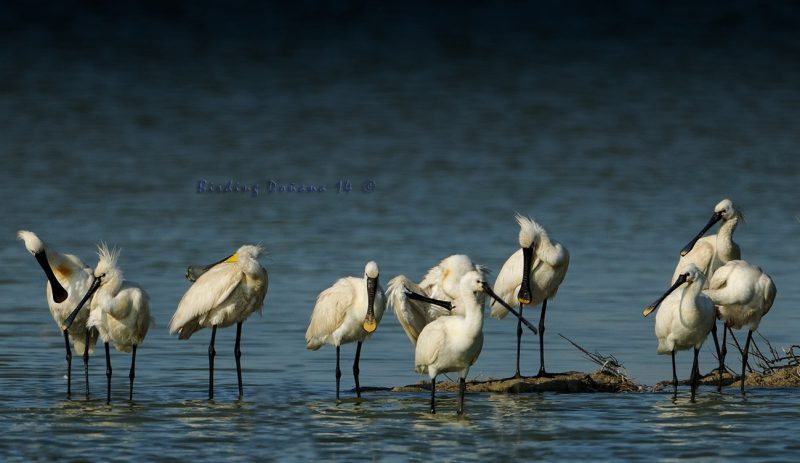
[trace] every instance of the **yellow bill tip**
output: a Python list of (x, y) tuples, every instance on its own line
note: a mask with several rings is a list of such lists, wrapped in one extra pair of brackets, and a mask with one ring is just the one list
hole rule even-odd
[(373, 320), (365, 320), (363, 324), (363, 328), (367, 333), (371, 333), (375, 331), (377, 328), (377, 323)]
[(530, 304), (531, 301), (530, 298), (518, 298), (518, 301), (522, 304), (526, 304), (524, 305)]
[(649, 306), (645, 308), (642, 313), (643, 316), (646, 317), (655, 310), (655, 307), (653, 306)]

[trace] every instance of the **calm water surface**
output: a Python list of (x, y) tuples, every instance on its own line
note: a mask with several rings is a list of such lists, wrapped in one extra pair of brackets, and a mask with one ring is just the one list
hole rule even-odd
[[(748, 217), (735, 234), (746, 259), (763, 267), (775, 279), (779, 298), (759, 329), (777, 348), (797, 343), (799, 233), (798, 80), (796, 11), (779, 3), (756, 14), (735, 3), (728, 11), (676, 6), (663, 17), (632, 7), (622, 16), (565, 6), (542, 15), (532, 7), (519, 14), (490, 7), (350, 10), (336, 2), (319, 17), (299, 11), (235, 5), (237, 13), (267, 20), (236, 23), (207, 11), (135, 11), (124, 21), (102, 8), (65, 19), (56, 12), (42, 19), (15, 9), (1, 17), (4, 41), (16, 46), (0, 58), (0, 158), (2, 162), (0, 242), (0, 325), (0, 448), (5, 459), (279, 460), (283, 461), (583, 459), (711, 460), (733, 457), (780, 461), (796, 460), (800, 399), (796, 390), (754, 390), (746, 396), (702, 390), (694, 404), (683, 389), (675, 401), (670, 394), (514, 395), (469, 394), (466, 418), (456, 419), (454, 394), (440, 393), (439, 415), (427, 415), (427, 394), (369, 392), (362, 401), (334, 402), (334, 350), (306, 351), (303, 335), (317, 294), (341, 276), (360, 274), (367, 259), (380, 263), (382, 284), (401, 272), (416, 280), (447, 254), (466, 253), (495, 272), (517, 247), (514, 211), (532, 215), (572, 251), (570, 270), (547, 315), (547, 369), (591, 371), (596, 367), (556, 334), (561, 333), (590, 350), (615, 355), (638, 382), (651, 385), (670, 376), (669, 358), (656, 356), (652, 321), (640, 311), (666, 288), (680, 249), (706, 221), (718, 199), (732, 197)], [(76, 254), (93, 267), (97, 241), (122, 247), (121, 265), (127, 277), (147, 288), (156, 323), (138, 352), (135, 403), (126, 402), (128, 354), (112, 353), (115, 404), (105, 406), (103, 356), (91, 358), (92, 400), (66, 400), (63, 341), (45, 306), (42, 272), (14, 235), (17, 229), (32, 229), (55, 249)], [(243, 336), (245, 401), (237, 402), (232, 329), (219, 331), (217, 342), (217, 401), (207, 402), (207, 331), (181, 342), (166, 333), (169, 320), (187, 286), (185, 265), (213, 262), (249, 242), (261, 243), (270, 255), (261, 261), (271, 274), (263, 315), (246, 322)], [(361, 365), (362, 385), (382, 387), (414, 383), (413, 349), (390, 311), (364, 348)], [(484, 350), (469, 377), (502, 377), (513, 373), (514, 323), (486, 319)], [(197, 193), (198, 181), (258, 185), (259, 193)], [(323, 193), (269, 193), (269, 183), (326, 186)], [(538, 370), (537, 340), (524, 337), (523, 374)], [(353, 388), (349, 367), (355, 346), (344, 346), (343, 388)], [(688, 377), (691, 354), (678, 355), (679, 376)], [(700, 369), (709, 371), (715, 361), (705, 346)], [(337, 192), (336, 182), (350, 182), (350, 193)], [(79, 358), (73, 383), (81, 389)]]

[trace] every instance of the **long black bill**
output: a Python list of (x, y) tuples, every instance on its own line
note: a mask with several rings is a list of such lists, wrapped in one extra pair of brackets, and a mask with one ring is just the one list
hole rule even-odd
[(53, 272), (47, 259), (45, 251), (41, 251), (33, 255), (42, 268), (51, 286), (53, 300), (57, 303), (60, 303), (67, 299), (68, 293), (58, 281)]
[(86, 294), (67, 318), (64, 323), (66, 330), (70, 328), (78, 314), (81, 309), (93, 294), (99, 287), (101, 283), (100, 278), (95, 277), (94, 281), (89, 289)]
[(681, 251), (679, 255), (684, 256), (690, 252), (693, 248), (696, 243), (712, 226), (722, 219), (722, 212), (715, 212), (711, 217), (707, 224), (703, 228)]
[(485, 292), (504, 307), (507, 310), (517, 317), (524, 325), (530, 329), (533, 333), (538, 335), (538, 330), (528, 320), (523, 317), (513, 308), (503, 300), (497, 296), (488, 284), (484, 283), (483, 287)]
[(528, 304), (531, 302), (532, 298), (530, 286), (530, 271), (532, 260), (533, 248), (528, 247), (523, 249), (523, 271), (522, 280), (517, 298), (520, 304)]
[(202, 275), (207, 272), (216, 265), (229, 261), (233, 262), (236, 255), (235, 253), (221, 260), (211, 264), (203, 266), (188, 266), (185, 276), (189, 281), (194, 282)]
[(415, 300), (435, 305), (444, 308), (449, 311), (453, 309), (452, 305), (449, 301), (445, 301), (431, 298), (414, 292), (406, 287), (404, 291), (405, 296), (409, 299)]
[(663, 301), (670, 294), (684, 283), (686, 282), (687, 276), (689, 274), (681, 274), (677, 279), (673, 285), (661, 296), (654, 302), (643, 310), (642, 314), (646, 317), (656, 309)]
[(377, 278), (369, 278), (368, 276), (367, 281), (368, 305), (367, 314), (362, 326), (367, 333), (373, 333), (377, 328), (377, 323), (374, 312), (374, 303), (377, 287)]

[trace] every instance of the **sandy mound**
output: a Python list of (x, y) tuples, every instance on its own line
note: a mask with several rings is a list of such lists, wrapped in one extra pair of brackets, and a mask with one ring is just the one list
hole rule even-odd
[[(529, 377), (467, 381), (467, 392), (474, 392), (516, 393), (537, 392), (587, 393), (596, 392), (636, 392), (644, 390), (644, 388), (629, 381), (602, 371), (588, 373), (574, 372), (555, 373), (550, 377)], [(430, 390), (430, 382), (421, 381), (412, 385), (394, 387), (390, 390), (396, 392), (417, 392)], [(456, 392), (459, 384), (449, 381), (438, 381), (436, 387), (437, 391), (449, 391)]]
[[(768, 388), (800, 388), (800, 367), (796, 366), (785, 366), (787, 367), (778, 368), (771, 372), (759, 373), (747, 373), (745, 380), (745, 388), (755, 387)], [(738, 374), (733, 374), (727, 371), (723, 373), (722, 382), (724, 388), (740, 388), (740, 378)], [(700, 384), (704, 386), (711, 386), (716, 387), (719, 381), (719, 376), (717, 370), (714, 370), (700, 378)], [(672, 380), (666, 380), (658, 383), (651, 389), (657, 391), (668, 389), (672, 387)], [(689, 385), (688, 380), (678, 382), (682, 385)]]

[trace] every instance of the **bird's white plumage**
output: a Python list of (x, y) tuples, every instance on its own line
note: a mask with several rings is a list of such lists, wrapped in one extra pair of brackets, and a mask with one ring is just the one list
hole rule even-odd
[[(459, 301), (460, 293), (459, 285), (462, 277), (469, 272), (476, 270), (484, 279), (489, 271), (483, 266), (474, 264), (467, 255), (458, 254), (449, 256), (430, 269), (420, 283), (416, 284), (404, 275), (400, 275), (389, 281), (387, 293), (391, 304), (397, 318), (412, 343), (415, 344), (422, 328), (433, 320), (452, 313), (443, 308), (432, 304), (406, 298), (404, 287), (417, 293), (431, 298), (450, 302), (453, 306), (452, 315), (464, 315), (463, 304)], [(485, 295), (482, 291), (478, 300), (482, 308), (485, 304)]]
[(220, 262), (199, 277), (183, 296), (171, 320), (169, 328), (171, 334), (178, 333), (180, 339), (187, 339), (195, 332), (203, 328), (209, 328), (213, 326), (224, 327), (244, 321), (254, 312), (261, 312), (263, 304), (268, 288), (268, 272), (256, 261), (263, 250), (257, 246), (245, 245), (236, 250), (234, 261)]
[[(568, 270), (570, 256), (568, 250), (559, 242), (550, 238), (544, 228), (533, 220), (518, 214), (516, 218), (520, 226), (519, 242), (521, 247), (507, 259), (498, 274), (493, 289), (496, 294), (511, 307), (520, 306), (517, 298), (522, 282), (524, 260), (522, 248), (533, 247), (533, 253), (530, 274), (530, 286), (532, 299), (529, 305), (538, 305), (546, 299), (553, 299)], [(501, 319), (506, 317), (508, 312), (499, 302), (492, 301), (491, 317)]]
[[(326, 344), (337, 346), (346, 343), (364, 341), (370, 334), (363, 327), (368, 308), (367, 278), (378, 278), (378, 267), (373, 261), (366, 264), (364, 277), (346, 277), (338, 279), (332, 286), (324, 290), (318, 295), (305, 336), (308, 349), (316, 350)], [(376, 284), (375, 298), (373, 307), (376, 325), (380, 323), (386, 306), (386, 297), (380, 284)]]
[(717, 306), (720, 314), (720, 318), (730, 326), (737, 329), (747, 326), (750, 331), (754, 331), (758, 328), (761, 319), (770, 309), (773, 304), (776, 294), (776, 288), (772, 279), (759, 267), (740, 260), (733, 260), (728, 262), (714, 273), (709, 284), (709, 288), (705, 292)]
[(146, 292), (138, 284), (125, 280), (123, 275), (117, 264), (119, 254), (117, 250), (111, 250), (103, 243), (98, 248), (99, 261), (94, 273), (101, 281), (100, 285), (92, 297), (90, 313), (87, 326), (96, 328), (102, 340), (113, 345), (120, 352), (131, 352), (133, 346), (141, 346), (150, 326), (155, 323), (150, 315), (149, 298)]
[(687, 282), (672, 292), (659, 306), (655, 324), (655, 333), (658, 340), (657, 354), (670, 354), (674, 351), (685, 350), (693, 347), (699, 349), (702, 345), (711, 330), (716, 319), (714, 304), (701, 290), (705, 284), (706, 276), (693, 264), (689, 264), (681, 270), (681, 274), (688, 273)]
[(704, 237), (698, 240), (690, 251), (679, 259), (673, 274), (672, 283), (674, 283), (680, 274), (682, 269), (686, 268), (689, 264), (693, 264), (707, 276), (706, 288), (717, 269), (724, 265), (729, 261), (741, 259), (741, 251), (739, 245), (733, 241), (733, 234), (740, 220), (743, 220), (743, 215), (730, 199), (723, 199), (714, 207), (714, 212), (722, 215), (722, 221), (718, 233)]
[(460, 378), (465, 378), (470, 368), (476, 361), (481, 351), (483, 343), (483, 307), (478, 299), (483, 293), (484, 278), (479, 272), (471, 271), (461, 277), (459, 299), (463, 305), (464, 315), (455, 315), (437, 318), (425, 326), (418, 337), (415, 350), (415, 369), (417, 373), (426, 374), (433, 379), (440, 373), (458, 371)]
[[(45, 252), (48, 264), (59, 283), (64, 287), (68, 295), (67, 299), (59, 303), (54, 302), (50, 283), (46, 282), (46, 297), (49, 309), (53, 318), (60, 330), (64, 330), (64, 322), (89, 289), (94, 279), (92, 269), (85, 264), (76, 256), (69, 254), (62, 254), (46, 247), (42, 241), (35, 233), (21, 229), (17, 234), (18, 238), (23, 241), (27, 250), (34, 255), (41, 252)], [(89, 310), (82, 310), (75, 319), (68, 331), (70, 341), (76, 353), (83, 354), (85, 349), (86, 327), (89, 314)], [(90, 332), (89, 351), (93, 352), (97, 338), (96, 334)]]

